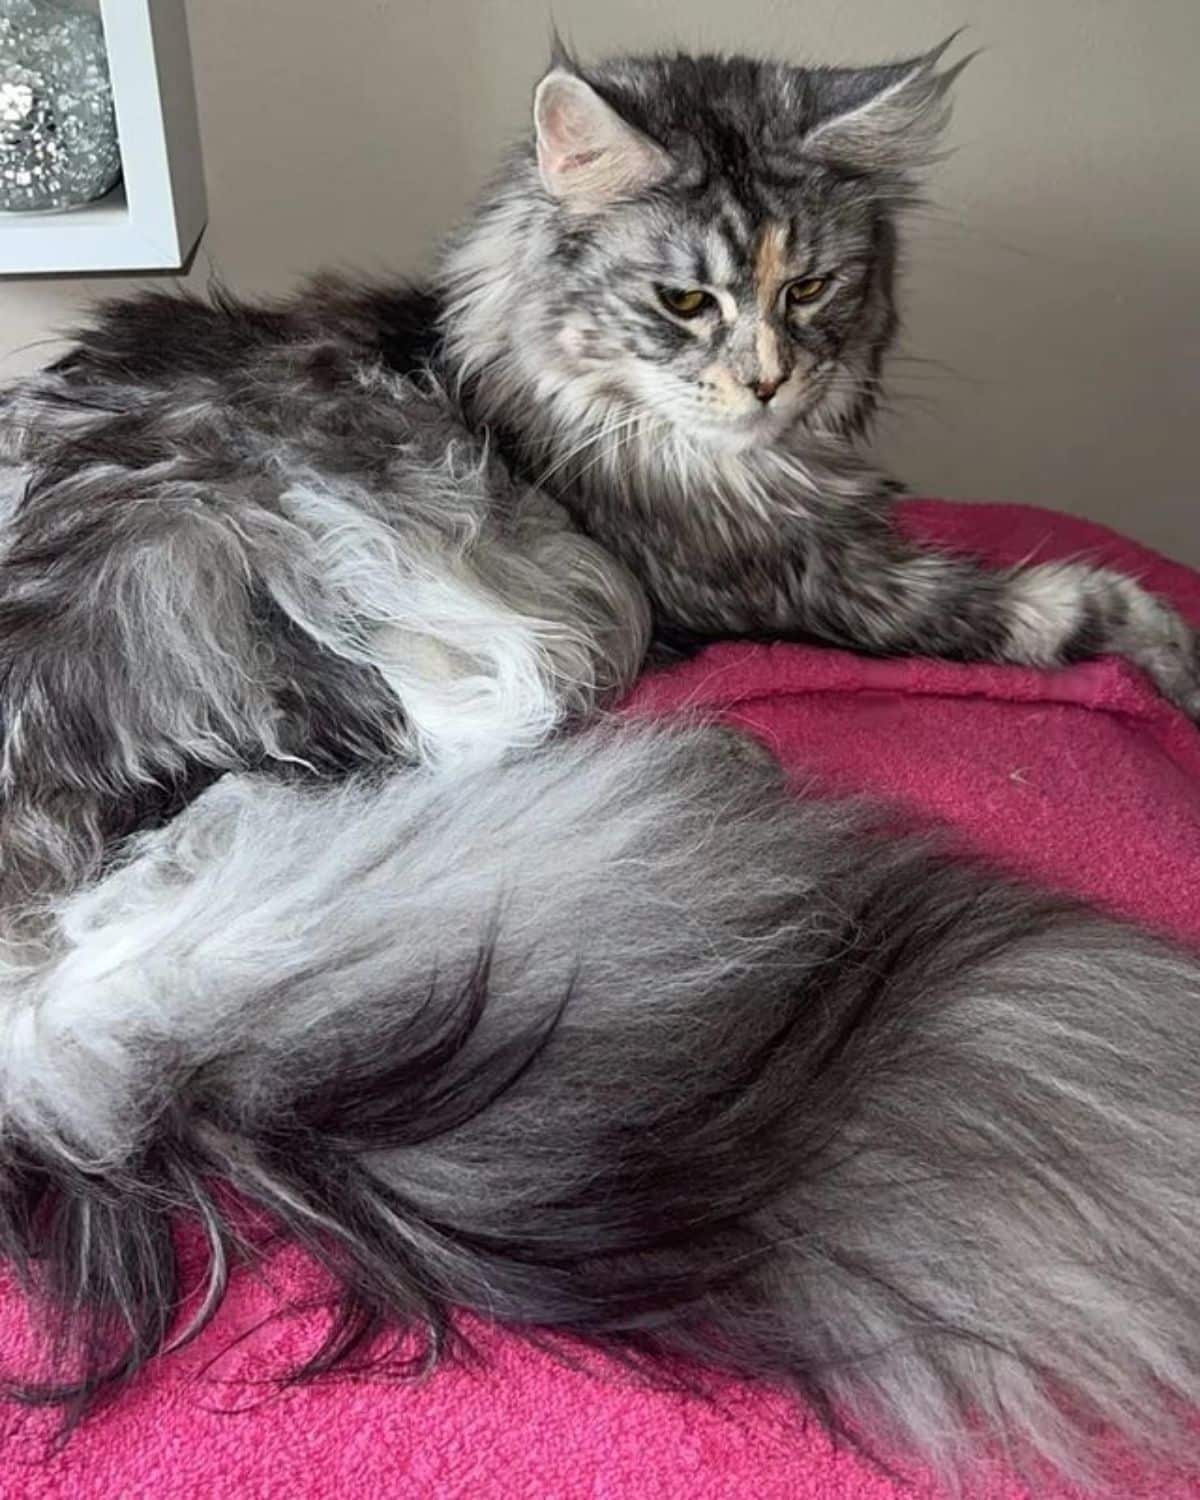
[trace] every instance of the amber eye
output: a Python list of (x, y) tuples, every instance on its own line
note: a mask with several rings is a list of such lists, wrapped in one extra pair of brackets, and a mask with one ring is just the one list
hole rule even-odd
[(690, 289), (663, 287), (658, 289), (658, 295), (664, 306), (677, 316), (684, 318), (695, 317), (713, 304), (714, 300), (710, 294), (700, 289)]
[(813, 302), (819, 298), (829, 284), (829, 277), (808, 277), (793, 282), (787, 287), (786, 296), (788, 304), (794, 306)]

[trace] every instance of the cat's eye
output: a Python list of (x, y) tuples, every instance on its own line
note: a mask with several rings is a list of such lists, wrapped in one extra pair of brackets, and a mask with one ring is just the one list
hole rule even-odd
[(667, 309), (679, 317), (686, 318), (694, 317), (705, 311), (714, 304), (714, 299), (709, 293), (699, 289), (660, 287), (657, 292), (660, 300)]
[(790, 306), (809, 304), (817, 300), (827, 288), (830, 278), (813, 276), (800, 279), (789, 284), (786, 290), (786, 299)]

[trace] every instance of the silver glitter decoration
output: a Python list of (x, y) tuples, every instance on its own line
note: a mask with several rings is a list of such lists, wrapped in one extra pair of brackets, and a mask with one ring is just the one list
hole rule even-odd
[(120, 177), (120, 158), (103, 32), (99, 17), (63, 0), (0, 0), (0, 211), (30, 211), (68, 208), (86, 203), (108, 192)]

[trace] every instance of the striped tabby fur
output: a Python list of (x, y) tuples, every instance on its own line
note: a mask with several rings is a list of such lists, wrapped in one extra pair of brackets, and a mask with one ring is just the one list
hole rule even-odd
[[(585, 68), (560, 55), (536, 93), (534, 126), (422, 289), (319, 280), (279, 305), (149, 295), (105, 307), (59, 363), (0, 397), (0, 442), (13, 467), (0, 576), (0, 1244), (50, 1312), (54, 1372), (20, 1389), (75, 1416), (213, 1315), (238, 1239), (222, 1184), (269, 1212), (331, 1269), (342, 1300), (306, 1374), (370, 1352), (385, 1327), (412, 1333), (415, 1369), (455, 1349), (454, 1308), (599, 1346), (663, 1374), (679, 1357), (796, 1392), (838, 1432), (967, 1480), (985, 1449), (1099, 1482), (1092, 1435), (1098, 1421), (1170, 1453), (1185, 1447), (1177, 1411), (1200, 1397), (1200, 967), (1170, 946), (973, 869), (852, 809), (787, 794), (767, 761), (719, 730), (578, 728), (635, 677), (648, 646), (730, 635), (811, 637), (862, 650), (1055, 665), (1098, 651), (1123, 651), (1189, 714), (1200, 715), (1196, 640), (1182, 619), (1127, 578), (1069, 563), (998, 573), (903, 542), (889, 525), (890, 484), (861, 453), (892, 333), (898, 223), (936, 149), (952, 78), (939, 53), (878, 69), (822, 70), (737, 59), (644, 57)], [(210, 1252), (207, 1287), (184, 1328), (170, 1218), (180, 1212), (200, 1224)]]

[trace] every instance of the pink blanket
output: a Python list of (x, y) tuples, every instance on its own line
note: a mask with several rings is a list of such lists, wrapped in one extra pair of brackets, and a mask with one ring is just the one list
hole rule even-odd
[[(445, 1370), (415, 1389), (350, 1376), (299, 1389), (275, 1389), (269, 1376), (314, 1345), (320, 1315), (272, 1317), (280, 1291), (319, 1290), (300, 1255), (279, 1254), (263, 1274), (240, 1273), (219, 1318), (198, 1343), (167, 1358), (57, 1453), (46, 1458), (47, 1415), (0, 1407), (0, 1496), (36, 1500), (306, 1496), (401, 1496), (415, 1500), (787, 1500), (880, 1500), (914, 1495), (828, 1443), (781, 1402), (733, 1389), (719, 1405), (641, 1389), (628, 1378), (567, 1368), (499, 1333), (479, 1332), (488, 1360), (476, 1371)], [(1200, 944), (1200, 734), (1157, 698), (1137, 672), (1112, 659), (1049, 675), (1023, 669), (909, 661), (874, 662), (826, 649), (727, 645), (642, 684), (633, 708), (659, 714), (686, 704), (721, 711), (757, 732), (800, 777), (883, 796), (955, 826), (966, 841), (1005, 864)], [(1096, 526), (1027, 508), (918, 502), (905, 507), (904, 523), (919, 535), (1004, 562), (1080, 555), (1133, 573), (1200, 622), (1200, 577)], [(1117, 1489), (1131, 1500), (1177, 1500), (1200, 1493), (1184, 1481), (1146, 1473), (1128, 1456)], [(23, 1310), (11, 1292), (0, 1294), (0, 1368), (13, 1368), (24, 1346)], [(997, 1478), (994, 1494), (1013, 1500), (1027, 1492)]]

